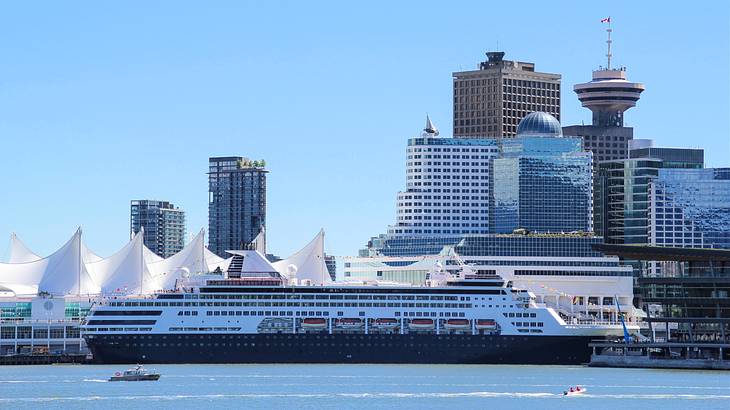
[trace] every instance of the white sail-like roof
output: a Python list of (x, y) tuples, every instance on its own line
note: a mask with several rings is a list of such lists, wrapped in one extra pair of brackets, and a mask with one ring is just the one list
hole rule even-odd
[(313, 240), (302, 249), (287, 258), (272, 264), (282, 276), (289, 277), (288, 270), (289, 265), (296, 265), (296, 278), (301, 281), (307, 280), (316, 285), (326, 284), (332, 282), (327, 269), (324, 257), (324, 230), (321, 230)]
[(148, 264), (149, 271), (159, 289), (169, 289), (174, 288), (177, 279), (181, 278), (183, 274), (204, 274), (215, 271), (218, 267), (222, 271), (227, 270), (231, 258), (225, 259), (219, 257), (207, 249), (204, 245), (204, 230), (201, 230), (181, 251), (170, 257), (153, 263)]
[(84, 246), (81, 239), (81, 229), (79, 228), (69, 241), (48, 257), (25, 263), (14, 263), (0, 264), (0, 283), (6, 287), (15, 285), (16, 293), (26, 292), (30, 289), (37, 288), (37, 291), (50, 293), (56, 295), (87, 294), (94, 294), (99, 292), (99, 287), (91, 277), (85, 267), (84, 259), (97, 257)]
[(143, 231), (138, 232), (131, 241), (115, 254), (107, 258), (86, 264), (86, 269), (101, 289), (102, 294), (118, 293), (139, 294), (159, 289), (148, 269), (148, 264), (164, 260), (149, 250), (143, 243)]
[(12, 233), (10, 240), (10, 251), (8, 261), (8, 263), (25, 263), (35, 261), (43, 258), (33, 252), (19, 239), (15, 233)]

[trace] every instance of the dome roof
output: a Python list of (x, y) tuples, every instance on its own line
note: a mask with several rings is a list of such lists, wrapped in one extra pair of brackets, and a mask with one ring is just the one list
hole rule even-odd
[(550, 114), (543, 112), (532, 112), (523, 118), (519, 123), (517, 129), (517, 136), (558, 136), (562, 134), (560, 124), (558, 120)]

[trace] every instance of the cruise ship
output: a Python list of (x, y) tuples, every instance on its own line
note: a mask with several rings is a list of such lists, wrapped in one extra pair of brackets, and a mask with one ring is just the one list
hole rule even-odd
[[(588, 362), (590, 354), (589, 341), (621, 338), (624, 332), (618, 317), (609, 318), (580, 315), (538, 303), (533, 292), (517, 288), (497, 275), (479, 272), (466, 265), (455, 275), (435, 265), (425, 286), (377, 282), (355, 282), (320, 285), (296, 279), (296, 267), (292, 265), (288, 277), (281, 274), (257, 250), (236, 251), (229, 271), (219, 275), (189, 275), (180, 279), (173, 290), (149, 295), (106, 298), (94, 305), (80, 330), (96, 363), (435, 363), (472, 364), (576, 364)], [(637, 333), (638, 327), (629, 322), (628, 332)]]

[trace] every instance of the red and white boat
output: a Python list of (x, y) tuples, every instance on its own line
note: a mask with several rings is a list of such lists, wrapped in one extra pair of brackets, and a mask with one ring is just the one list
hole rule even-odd
[(496, 330), (497, 328), (497, 322), (491, 319), (477, 319), (476, 323), (475, 325), (476, 329), (483, 330)]
[(444, 329), (451, 330), (466, 330), (470, 329), (470, 321), (466, 319), (448, 319), (444, 324)]
[(323, 329), (327, 327), (327, 324), (326, 319), (322, 318), (306, 318), (302, 320), (301, 325), (302, 328), (311, 329)]
[(434, 327), (434, 320), (432, 319), (412, 319), (409, 324), (410, 329), (417, 330), (426, 330), (433, 329)]

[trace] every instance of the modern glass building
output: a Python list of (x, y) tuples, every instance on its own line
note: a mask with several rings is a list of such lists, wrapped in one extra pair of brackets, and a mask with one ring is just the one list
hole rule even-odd
[(730, 248), (730, 168), (720, 168), (716, 169), (660, 169), (656, 178), (649, 182), (649, 197), (651, 204), (648, 217), (650, 244), (660, 246), (696, 247), (711, 248)]
[(221, 257), (228, 257), (225, 251), (244, 249), (251, 243), (265, 225), (266, 215), (266, 170), (264, 161), (253, 161), (243, 157), (211, 157), (209, 161), (209, 249)]
[[(727, 172), (722, 169), (703, 169), (703, 151), (698, 149), (658, 148), (648, 146), (630, 150), (630, 158), (625, 160), (609, 161), (600, 164), (596, 187), (596, 198), (600, 199), (595, 208), (596, 231), (605, 237), (606, 243), (619, 244), (648, 244), (672, 246), (715, 247), (724, 242), (722, 231), (728, 231), (728, 221), (723, 216), (728, 206), (726, 187)], [(705, 237), (716, 237), (711, 241), (705, 241)]]
[(490, 220), (494, 233), (511, 233), (514, 229), (521, 228), (536, 232), (551, 232), (592, 231), (592, 153), (582, 151), (581, 138), (560, 137), (560, 126), (556, 119), (546, 113), (532, 113), (523, 119), (518, 128), (517, 138), (502, 141), (500, 157), (493, 160), (492, 176), (493, 180), (493, 192), (491, 205)]
[(144, 200), (132, 200), (130, 208), (130, 229), (132, 234), (137, 234), (143, 227), (143, 242), (151, 251), (164, 258), (170, 257), (184, 248), (186, 228), (185, 221), (185, 212), (168, 201)]

